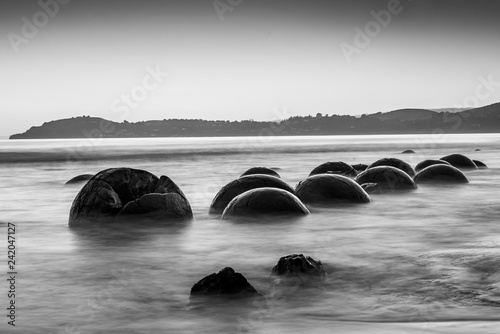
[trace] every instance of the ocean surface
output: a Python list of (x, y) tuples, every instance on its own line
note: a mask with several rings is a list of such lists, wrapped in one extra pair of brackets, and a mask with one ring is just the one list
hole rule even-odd
[[(434, 135), (200, 138), (164, 138), (33, 140), (0, 140), (0, 226), (2, 263), (0, 333), (282, 333), (499, 333), (500, 326), (500, 134), (468, 134), (464, 135)], [(254, 165), (272, 167), (292, 186), (305, 179), (313, 168), (326, 161), (341, 161), (368, 164), (382, 157), (397, 157), (415, 166), (421, 160), (440, 157), (453, 153), (461, 153), (486, 163), (490, 168), (465, 172), (471, 183), (463, 185), (421, 185), (414, 193), (373, 195), (371, 204), (323, 208), (311, 207), (312, 215), (292, 220), (258, 219), (242, 222), (221, 219), (208, 214), (209, 205), (220, 188)], [(66, 181), (79, 174), (96, 173), (109, 167), (129, 167), (147, 170), (158, 176), (167, 175), (182, 188), (192, 206), (195, 219), (185, 224), (125, 227), (121, 229), (72, 229), (68, 227), (68, 214), (73, 200), (83, 184), (64, 185)], [(234, 268), (265, 296), (265, 303), (248, 305), (216, 304), (202, 309), (188, 307), (189, 292), (194, 282), (227, 266)], [(306, 288), (288, 287), (276, 295), (271, 270), (281, 256), (299, 252), (321, 261), (329, 275), (323, 285)], [(7, 325), (7, 226), (9, 222), (16, 225), (16, 328)], [(406, 149), (413, 149), (417, 154), (399, 154)]]

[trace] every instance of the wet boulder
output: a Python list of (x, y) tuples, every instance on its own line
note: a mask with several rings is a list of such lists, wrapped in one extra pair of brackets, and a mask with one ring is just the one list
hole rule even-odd
[(486, 169), (488, 168), (486, 164), (484, 162), (477, 160), (473, 160), (473, 161), (479, 169)]
[(248, 217), (260, 215), (278, 215), (295, 216), (306, 215), (310, 213), (309, 209), (293, 194), (290, 192), (282, 189), (266, 187), (264, 188), (258, 188), (247, 191), (239, 195), (232, 199), (223, 212), (222, 219), (225, 219), (233, 217)]
[(98, 222), (109, 222), (118, 217), (122, 218), (133, 215), (139, 215), (164, 221), (192, 218), (192, 212), (189, 202), (181, 190), (170, 178), (163, 175), (160, 179), (147, 171), (129, 168), (111, 168), (100, 172), (90, 179), (75, 197), (70, 212), (69, 225), (77, 225)]
[(412, 190), (417, 189), (417, 185), (409, 175), (400, 169), (394, 167), (388, 166), (379, 166), (375, 167), (372, 167), (361, 173), (354, 179), (358, 184), (373, 183), (377, 183), (378, 187), (384, 192), (391, 191)]
[(270, 175), (275, 177), (280, 178), (280, 176), (277, 172), (270, 168), (264, 167), (252, 167), (239, 176), (241, 177), (249, 175), (261, 174)]
[(310, 278), (325, 278), (327, 275), (325, 271), (321, 262), (316, 260), (309, 256), (305, 256), (302, 254), (292, 254), (280, 258), (278, 262), (272, 269), (272, 274), (277, 276), (286, 277), (284, 278), (293, 277), (297, 277), (302, 280), (306, 280)]
[(404, 154), (415, 154), (415, 151), (414, 151), (410, 149), (406, 150), (405, 150), (401, 153)]
[(318, 166), (311, 171), (309, 175), (310, 176), (329, 173), (330, 174), (336, 174), (353, 177), (357, 175), (356, 170), (350, 165), (346, 163), (341, 161), (335, 162), (326, 162)]
[(369, 167), (367, 166), (369, 165), (360, 163), (358, 164), (353, 164), (352, 167), (358, 172), (360, 172), (365, 170)]
[(216, 273), (214, 273), (205, 277), (191, 287), (190, 300), (192, 300), (201, 297), (235, 297), (239, 298), (260, 296), (260, 294), (247, 280), (241, 273), (236, 272), (231, 267), (227, 267)]
[(433, 165), (441, 164), (448, 165), (452, 165), (448, 162), (443, 160), (433, 159), (430, 159), (419, 162), (415, 167), (415, 171), (418, 172), (427, 167)]
[(418, 184), (425, 183), (467, 183), (469, 182), (467, 178), (462, 171), (457, 168), (450, 165), (440, 164), (435, 164), (427, 167), (423, 169), (414, 177), (414, 181)]
[(377, 183), (363, 183), (365, 184), (361, 184), (361, 186), (366, 193), (369, 194), (381, 194), (382, 192), (382, 190), (380, 186), (379, 187)]
[(328, 174), (318, 174), (309, 177), (298, 184), (295, 190), (295, 193), (299, 199), (308, 204), (317, 204), (332, 205), (349, 202), (350, 203), (366, 203), (371, 202), (369, 195), (364, 191), (362, 187), (351, 179), (342, 175)]
[(368, 168), (371, 168), (381, 166), (389, 166), (397, 168), (403, 171), (412, 177), (416, 174), (412, 166), (406, 162), (400, 159), (394, 158), (383, 158), (378, 160), (371, 164)]
[(446, 161), (455, 167), (463, 170), (476, 169), (477, 169), (477, 167), (475, 163), (469, 158), (464, 155), (460, 154), (450, 154), (452, 155), (448, 155), (441, 158), (439, 159)]
[(93, 174), (83, 174), (74, 177), (66, 182), (65, 184), (72, 184), (85, 182), (89, 180), (93, 177)]
[(258, 188), (269, 187), (277, 188), (285, 190), (291, 193), (295, 192), (292, 187), (278, 177), (262, 174), (255, 174), (241, 177), (229, 183), (220, 189), (212, 201), (209, 211), (212, 214), (221, 214), (232, 199), (241, 194), (249, 190)]

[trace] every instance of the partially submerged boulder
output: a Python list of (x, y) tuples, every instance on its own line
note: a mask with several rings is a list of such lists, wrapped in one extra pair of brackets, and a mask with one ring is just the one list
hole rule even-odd
[(234, 297), (239, 298), (260, 296), (260, 294), (247, 280), (241, 273), (236, 272), (231, 267), (227, 267), (216, 273), (214, 273), (205, 277), (192, 286), (190, 294), (190, 299), (198, 297)]
[(452, 155), (448, 155), (441, 158), (440, 159), (448, 162), (453, 166), (463, 170), (477, 169), (477, 167), (475, 163), (469, 158), (464, 155), (460, 154), (450, 154)]
[(383, 193), (383, 192), (380, 186), (376, 183), (363, 183), (365, 184), (361, 184), (361, 186), (366, 193), (369, 194), (379, 194)]
[(232, 199), (241, 194), (249, 190), (258, 188), (269, 187), (282, 189), (292, 193), (294, 192), (293, 188), (281, 179), (273, 176), (261, 174), (256, 174), (254, 175), (247, 175), (234, 180), (226, 185), (217, 193), (212, 202), (209, 211), (212, 214), (221, 214)]
[(333, 174), (337, 174), (347, 176), (351, 176), (353, 177), (357, 175), (357, 171), (350, 165), (344, 162), (340, 161), (334, 162), (326, 162), (320, 165), (315, 168), (310, 172), (309, 176), (328, 173)]
[(473, 161), (478, 168), (481, 169), (486, 169), (488, 168), (486, 164), (484, 162), (477, 160), (473, 160)]
[(232, 199), (225, 209), (222, 215), (222, 219), (233, 217), (246, 217), (258, 215), (306, 215), (310, 213), (309, 209), (293, 194), (290, 192), (282, 189), (266, 187), (262, 188), (252, 189), (241, 194)]
[(342, 175), (326, 174), (318, 174), (309, 177), (298, 184), (295, 190), (297, 197), (305, 203), (333, 205), (346, 202), (353, 203), (366, 203), (371, 202), (369, 195), (364, 191), (362, 187), (351, 179)]
[(65, 184), (72, 184), (85, 182), (91, 179), (94, 175), (92, 174), (83, 174), (74, 177), (66, 182)]
[(368, 168), (371, 168), (381, 166), (389, 166), (397, 168), (403, 171), (412, 177), (416, 174), (412, 166), (406, 162), (400, 159), (394, 158), (383, 158), (378, 160), (371, 164)]
[(410, 176), (406, 173), (400, 169), (394, 167), (388, 166), (380, 166), (376, 167), (372, 167), (361, 173), (354, 179), (358, 184), (373, 183), (377, 183), (378, 187), (384, 192), (388, 191), (413, 190), (418, 188), (416, 184)]
[(192, 219), (192, 212), (189, 202), (181, 190), (170, 178), (163, 176), (159, 179), (155, 175), (143, 170), (128, 168), (111, 168), (100, 172), (90, 179), (77, 195), (74, 200), (70, 211), (69, 224), (75, 225), (98, 222), (110, 222), (118, 216), (122, 217), (133, 215), (139, 215), (149, 218), (165, 220)]
[(418, 163), (415, 168), (415, 171), (418, 172), (427, 167), (433, 165), (441, 164), (446, 165), (452, 165), (448, 162), (443, 160), (433, 159), (428, 159)]
[(414, 151), (410, 149), (406, 150), (405, 150), (401, 153), (404, 154), (415, 154), (415, 151)]
[(272, 269), (272, 274), (278, 276), (287, 277), (297, 277), (302, 280), (306, 280), (312, 277), (319, 278), (323, 278), (327, 276), (327, 275), (323, 268), (321, 261), (317, 261), (309, 256), (305, 256), (302, 254), (292, 254), (280, 258), (278, 262)]
[(467, 178), (462, 171), (457, 168), (450, 165), (437, 164), (426, 167), (422, 170), (414, 177), (414, 181), (418, 184), (427, 182), (432, 183), (467, 183), (469, 182)]
[(368, 166), (367, 164), (357, 163), (359, 164), (353, 164), (352, 167), (358, 172), (360, 172), (365, 170), (369, 167)]
[(243, 173), (240, 177), (247, 176), (247, 175), (262, 174), (274, 176), (278, 178), (280, 178), (280, 176), (277, 172), (270, 168), (264, 167), (252, 167)]

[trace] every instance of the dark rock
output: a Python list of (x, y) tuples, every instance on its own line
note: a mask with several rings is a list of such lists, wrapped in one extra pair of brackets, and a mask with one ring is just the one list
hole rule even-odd
[(280, 178), (280, 176), (277, 172), (270, 168), (264, 167), (252, 167), (243, 173), (240, 177), (246, 176), (249, 175), (262, 174), (274, 176), (278, 178)]
[(306, 280), (312, 277), (319, 278), (323, 278), (327, 276), (327, 275), (323, 268), (321, 261), (317, 261), (310, 257), (302, 254), (292, 254), (280, 258), (277, 264), (272, 268), (272, 274), (279, 276), (290, 277), (297, 277), (302, 280)]
[(361, 164), (355, 164), (351, 166), (358, 172), (360, 172), (365, 170), (369, 167), (368, 166), (367, 164), (363, 164), (359, 163)]
[(214, 214), (218, 214), (222, 213), (231, 200), (237, 196), (249, 190), (258, 188), (269, 187), (282, 189), (292, 193), (295, 191), (285, 182), (279, 178), (273, 176), (261, 174), (256, 174), (254, 175), (249, 175), (241, 177), (225, 185), (215, 196), (211, 204), (209, 213)]
[(473, 160), (473, 161), (479, 169), (486, 169), (488, 168), (486, 164), (484, 162), (477, 160)]
[(360, 186), (369, 194), (381, 194), (382, 192), (381, 186), (380, 188), (377, 183), (365, 183)]
[(222, 215), (222, 219), (241, 216), (268, 215), (306, 215), (310, 213), (307, 207), (295, 195), (288, 191), (276, 188), (265, 187), (249, 190), (235, 197), (226, 207)]
[(415, 171), (418, 172), (425, 168), (429, 166), (438, 164), (451, 165), (449, 162), (443, 160), (431, 159), (427, 159), (429, 160), (425, 160), (418, 163), (415, 168)]
[(478, 148), (476, 149), (474, 150), (476, 151), (480, 151), (482, 150)]
[(93, 222), (109, 222), (118, 216), (122, 217), (128, 214), (140, 214), (149, 217), (176, 219), (189, 219), (193, 217), (190, 205), (186, 197), (175, 183), (165, 175), (159, 179), (154, 175), (146, 171), (128, 168), (113, 168), (101, 171), (85, 184), (74, 200), (70, 211), (69, 224), (75, 225)]
[(372, 183), (376, 183), (381, 188), (383, 192), (389, 191), (406, 190), (412, 190), (417, 189), (417, 186), (410, 176), (404, 172), (400, 169), (390, 166), (379, 166), (377, 167), (370, 168), (363, 172), (358, 175), (355, 180), (359, 184)]
[(410, 149), (406, 150), (405, 150), (401, 153), (404, 154), (415, 154), (415, 151), (414, 151)]
[(357, 175), (356, 170), (350, 165), (346, 163), (341, 161), (335, 162), (326, 162), (320, 165), (315, 168), (310, 172), (309, 176), (328, 173), (333, 174), (337, 174), (347, 176), (351, 176), (353, 177)]
[(74, 177), (65, 183), (66, 184), (73, 184), (78, 183), (85, 182), (91, 179), (94, 175), (92, 174), (84, 174), (80, 175), (79, 175), (75, 177)]
[(435, 164), (427, 167), (423, 169), (414, 177), (414, 181), (418, 184), (426, 182), (441, 183), (467, 183), (469, 182), (467, 178), (458, 168), (449, 165), (439, 164)]
[(190, 298), (206, 296), (209, 297), (220, 297), (224, 296), (231, 297), (243, 297), (260, 296), (259, 292), (251, 285), (241, 273), (237, 273), (231, 267), (227, 267), (216, 273), (214, 273), (205, 277), (195, 284), (193, 286), (190, 293)]
[(412, 177), (415, 175), (415, 172), (411, 165), (400, 159), (394, 158), (383, 158), (378, 160), (371, 164), (368, 168), (371, 168), (381, 166), (389, 166), (397, 168), (403, 171)]
[(464, 170), (473, 169), (477, 169), (477, 167), (475, 163), (469, 158), (461, 154), (451, 154), (440, 159), (448, 162), (453, 166)]
[(355, 203), (366, 203), (371, 202), (369, 195), (365, 192), (361, 186), (347, 177), (339, 175), (329, 174), (318, 174), (309, 177), (298, 184), (295, 191), (296, 196), (305, 203), (318, 204), (328, 204), (330, 205), (348, 202)]

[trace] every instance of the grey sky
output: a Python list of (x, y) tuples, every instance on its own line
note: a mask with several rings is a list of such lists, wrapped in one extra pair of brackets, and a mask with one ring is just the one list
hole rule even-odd
[[(0, 135), (10, 135), (51, 120), (82, 115), (96, 116), (119, 121), (130, 121), (171, 118), (236, 119), (269, 120), (289, 115), (326, 114), (362, 114), (408, 107), (427, 108), (442, 108), (474, 102), (484, 105), (500, 101), (500, 87), (484, 88), (477, 101), (471, 98), (482, 83), (480, 76), (500, 83), (500, 29), (498, 1), (402, 0), (386, 26), (376, 23), (368, 45), (355, 45), (356, 28), (364, 31), (368, 22), (377, 22), (371, 11), (388, 10), (390, 1), (318, 1), (284, 1), (219, 0), (229, 9), (222, 14), (217, 12), (212, 1), (106, 1), (74, 0), (59, 5), (58, 12), (28, 37), (23, 35), (23, 16), (33, 25), (35, 17), (42, 9), (38, 1), (2, 1), (0, 11), (0, 64), (1, 112)], [(341, 44), (356, 47), (358, 53), (351, 53), (349, 63)], [(149, 77), (156, 70), (169, 76)], [(123, 94), (130, 96), (126, 102)], [(50, 3), (57, 0), (41, 0)]]

